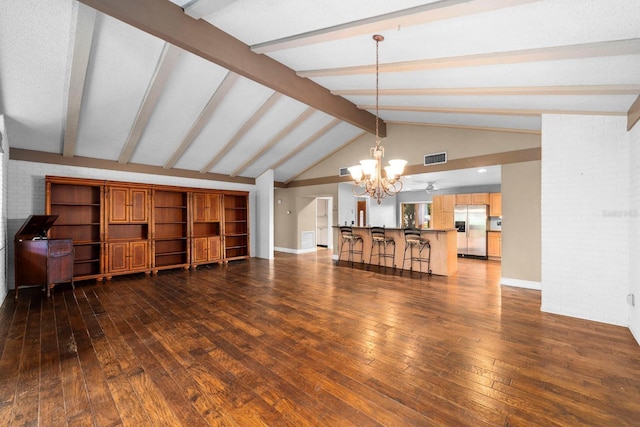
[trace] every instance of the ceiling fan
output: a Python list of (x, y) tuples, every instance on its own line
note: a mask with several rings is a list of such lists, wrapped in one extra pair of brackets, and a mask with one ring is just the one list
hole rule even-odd
[(429, 194), (438, 190), (439, 189), (435, 186), (435, 182), (428, 182), (427, 186), (425, 189), (425, 191)]

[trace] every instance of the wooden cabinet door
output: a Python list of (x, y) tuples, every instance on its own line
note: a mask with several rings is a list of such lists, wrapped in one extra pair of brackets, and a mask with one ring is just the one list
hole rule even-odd
[(148, 191), (145, 189), (130, 189), (129, 199), (130, 209), (130, 222), (147, 222), (148, 216)]
[(471, 204), (478, 205), (489, 205), (489, 193), (473, 193), (475, 194), (471, 194)]
[(490, 216), (500, 216), (502, 215), (501, 210), (501, 193), (491, 193), (490, 196)]
[(488, 238), (487, 245), (488, 243), (487, 252), (488, 256), (495, 257), (501, 257), (501, 233), (497, 232), (488, 232)]
[(129, 243), (129, 249), (130, 269), (143, 269), (148, 267), (148, 241), (135, 241)]
[(433, 212), (439, 212), (437, 213), (443, 212), (443, 196), (439, 195), (434, 195), (433, 197), (432, 204)]
[(109, 272), (125, 271), (129, 269), (128, 256), (128, 242), (123, 242), (121, 243), (110, 243), (108, 246), (108, 262)]
[(208, 262), (208, 238), (204, 237), (198, 238), (193, 238), (193, 262), (195, 263)]
[(213, 261), (221, 259), (221, 240), (219, 236), (214, 237), (210, 237), (208, 240), (208, 260)]
[(114, 223), (119, 222), (128, 222), (129, 218), (128, 211), (128, 188), (121, 188), (111, 187), (109, 190), (109, 221)]
[(202, 193), (193, 193), (192, 203), (193, 207), (193, 222), (207, 222), (207, 199), (206, 194)]
[(123, 188), (117, 187), (111, 187), (109, 190), (109, 222), (114, 223), (147, 222), (148, 218), (148, 190), (144, 189)]
[(454, 213), (452, 212), (443, 212), (442, 215), (442, 224), (441, 228), (445, 229), (454, 228)]
[(221, 199), (220, 194), (202, 193), (193, 193), (193, 218), (194, 222), (216, 222), (220, 221), (220, 201)]
[(221, 199), (220, 194), (208, 194), (207, 197), (208, 217), (208, 221), (212, 222), (216, 222), (220, 221), (220, 211)]
[(455, 204), (460, 205), (466, 205), (471, 204), (471, 195), (469, 194), (457, 194), (456, 196), (456, 200)]
[(444, 195), (443, 198), (443, 204), (442, 211), (448, 213), (453, 213), (455, 209), (456, 199), (456, 195), (452, 194), (450, 195)]

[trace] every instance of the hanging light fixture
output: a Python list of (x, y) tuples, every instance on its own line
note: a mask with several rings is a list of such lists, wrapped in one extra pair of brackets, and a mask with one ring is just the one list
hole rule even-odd
[(370, 148), (371, 159), (361, 160), (359, 165), (352, 166), (348, 168), (354, 181), (353, 193), (357, 196), (361, 196), (368, 194), (371, 198), (376, 199), (378, 204), (387, 196), (392, 196), (402, 190), (402, 183), (400, 179), (407, 161), (398, 159), (390, 160), (388, 166), (384, 167), (384, 176), (382, 170), (382, 159), (384, 156), (384, 148), (381, 144), (379, 136), (379, 64), (378, 51), (379, 43), (384, 40), (384, 36), (375, 34), (373, 37), (376, 43), (376, 117), (375, 139), (376, 145)]

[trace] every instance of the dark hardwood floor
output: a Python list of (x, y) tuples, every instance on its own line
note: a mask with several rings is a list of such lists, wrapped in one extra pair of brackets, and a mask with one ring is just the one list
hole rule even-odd
[(460, 272), (452, 278), (387, 274), (332, 264), (327, 250), (299, 256), (277, 253), (274, 261), (256, 259), (224, 265), (202, 266), (194, 271), (162, 271), (156, 276), (124, 276), (105, 283), (80, 282), (75, 290), (59, 285), (48, 300), (37, 290), (21, 291), (17, 303), (10, 294), (0, 309), (0, 425), (190, 426), (211, 425), (411, 426), (415, 425), (478, 426), (520, 425), (605, 426), (638, 425), (640, 418), (640, 349), (627, 329), (540, 312), (540, 294), (536, 291), (499, 286), (500, 263), (460, 259)]

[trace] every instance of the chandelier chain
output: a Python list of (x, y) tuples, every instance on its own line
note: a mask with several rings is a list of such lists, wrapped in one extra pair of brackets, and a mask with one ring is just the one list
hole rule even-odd
[(354, 184), (353, 191), (354, 195), (359, 196), (367, 194), (379, 204), (384, 197), (394, 195), (402, 190), (402, 183), (400, 180), (406, 161), (398, 159), (389, 161), (389, 166), (383, 168), (381, 163), (384, 156), (384, 148), (381, 144), (379, 133), (379, 42), (385, 40), (382, 35), (377, 34), (372, 37), (376, 42), (375, 86), (376, 90), (375, 97), (375, 146), (370, 148), (370, 153), (371, 159), (360, 161), (360, 165), (350, 167), (349, 170), (354, 180)]

